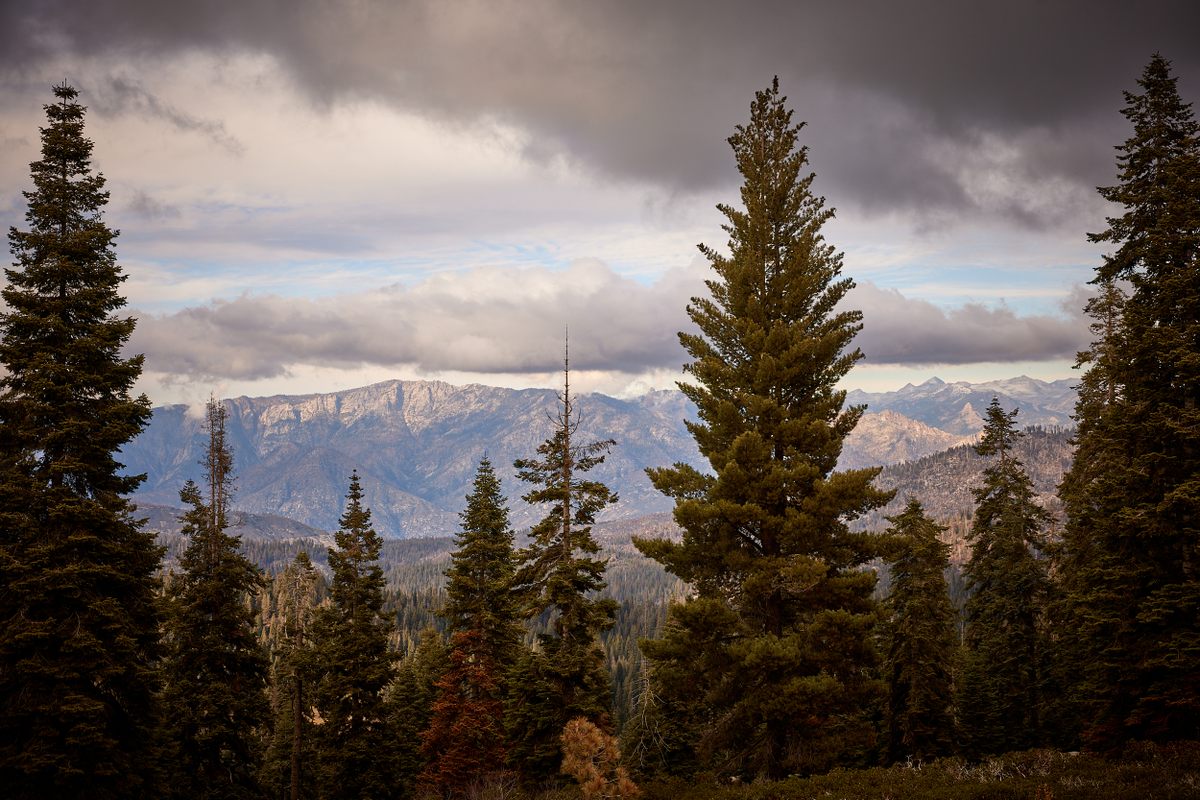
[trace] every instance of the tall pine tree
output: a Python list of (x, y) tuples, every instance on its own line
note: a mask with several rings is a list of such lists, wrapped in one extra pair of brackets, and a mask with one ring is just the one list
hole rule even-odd
[(522, 659), (515, 681), (519, 685), (511, 701), (514, 738), (510, 759), (532, 780), (549, 780), (558, 775), (561, 758), (561, 733), (567, 722), (579, 716), (609, 726), (611, 693), (598, 636), (613, 625), (617, 606), (613, 600), (594, 596), (604, 588), (605, 560), (597, 557), (600, 548), (590, 532), (597, 513), (618, 499), (602, 482), (583, 478), (583, 474), (602, 463), (614, 440), (578, 444), (574, 439), (580, 423), (570, 389), (568, 360), (564, 370), (564, 389), (553, 435), (537, 448), (537, 457), (515, 461), (520, 479), (535, 487), (522, 498), (529, 504), (550, 506), (549, 514), (532, 528), (530, 545), (521, 552), (522, 565), (516, 577), (517, 587), (527, 596), (527, 614), (552, 613), (552, 634), (540, 636), (541, 652)]
[(116, 234), (101, 218), (109, 197), (103, 176), (91, 171), (92, 142), (83, 135), (85, 110), (71, 86), (54, 87), (55, 103), (46, 106), (47, 126), (41, 129), (42, 157), (31, 165), (34, 190), (25, 192), (27, 230), (9, 229), (9, 243), (14, 260), (1, 295), (7, 306), (0, 315), (0, 581), (0, 788), (9, 797), (111, 798), (153, 793), (158, 643), (157, 571), (162, 554), (151, 533), (142, 530), (125, 498), (143, 477), (122, 475), (115, 454), (143, 428), (150, 414), (148, 399), (129, 395), (142, 369), (142, 356), (124, 358), (120, 352), (134, 330), (134, 318), (117, 316), (125, 302), (118, 289), (125, 277), (112, 248)]
[(930, 520), (916, 498), (910, 498), (904, 512), (890, 519), (888, 557), (892, 570), (892, 589), (885, 603), (884, 648), (884, 675), (888, 685), (887, 724), (887, 757), (890, 762), (907, 760), (924, 761), (952, 753), (954, 738), (952, 702), (952, 676), (957, 645), (956, 615), (949, 596), (945, 572), (949, 565), (949, 546), (938, 538), (945, 528)]
[[(1123, 208), (1092, 241), (1114, 246), (1097, 271), (1096, 284), (1126, 281), (1131, 291), (1120, 312), (1115, 359), (1090, 363), (1085, 385), (1112, 382), (1111, 402), (1100, 403), (1082, 394), (1078, 408), (1080, 453), (1097, 452), (1119, 456), (1090, 461), (1078, 458), (1064, 481), (1064, 500), (1069, 520), (1064, 566), (1074, 609), (1090, 609), (1079, 621), (1086, 634), (1079, 661), (1086, 677), (1082, 692), (1089, 710), (1085, 734), (1094, 744), (1115, 744), (1131, 738), (1163, 740), (1200, 737), (1200, 487), (1200, 131), (1190, 105), (1182, 101), (1168, 61), (1156, 53), (1139, 79), (1140, 92), (1126, 92), (1123, 113), (1133, 126), (1133, 135), (1118, 147), (1118, 184), (1100, 189), (1101, 196)], [(1104, 581), (1104, 588), (1088, 587), (1093, 575)]]
[(382, 541), (371, 525), (370, 510), (364, 506), (360, 481), (355, 471), (350, 478), (346, 507), (335, 535), (335, 547), (329, 548), (329, 564), (333, 574), (330, 592), (331, 605), (322, 609), (315, 626), (315, 636), (319, 643), (318, 662), (321, 676), (314, 696), (323, 721), (319, 729), (322, 796), (328, 798), (392, 797), (399, 793), (392, 775), (397, 744), (389, 731), (383, 693), (393, 676), (394, 655), (388, 650), (388, 635), (392, 626), (383, 613), (384, 578), (378, 562)]
[(266, 651), (260, 640), (250, 600), (264, 582), (258, 568), (240, 552), (240, 537), (227, 534), (233, 487), (232, 454), (226, 440), (226, 409), (216, 399), (209, 399), (206, 411), (208, 442), (203, 460), (207, 497), (193, 481), (188, 481), (179, 496), (188, 509), (181, 519), (188, 545), (180, 560), (181, 573), (169, 581), (163, 704), (169, 715), (173, 754), (172, 795), (181, 798), (253, 798), (263, 796), (258, 778), (263, 756), (262, 742), (270, 720), (267, 691), (269, 668)]
[(659, 677), (679, 676), (679, 685), (662, 687), (709, 709), (697, 742), (712, 766), (770, 778), (825, 769), (870, 747), (872, 735), (866, 716), (879, 695), (879, 684), (868, 676), (875, 662), (870, 633), (878, 612), (872, 596), (876, 576), (864, 567), (876, 550), (869, 534), (850, 533), (846, 523), (889, 498), (870, 484), (878, 469), (834, 472), (843, 442), (862, 414), (862, 407), (843, 408), (845, 393), (835, 387), (862, 354), (848, 348), (860, 327), (861, 313), (837, 308), (854, 283), (839, 277), (843, 260), (820, 232), (833, 213), (812, 190), (813, 174), (805, 174), (808, 150), (797, 145), (799, 130), (776, 82), (753, 99), (750, 122), (729, 138), (743, 181), (740, 208), (717, 206), (728, 219), (729, 255), (701, 246), (717, 276), (708, 281), (710, 297), (693, 299), (687, 310), (700, 332), (679, 334), (692, 361), (684, 367), (693, 379), (680, 388), (697, 406), (700, 421), (688, 425), (712, 471), (705, 473), (683, 464), (648, 471), (655, 487), (675, 499), (675, 518), (684, 531), (683, 542), (639, 541), (638, 548), (694, 587), (697, 596), (673, 608), (665, 639), (642, 646)]
[(461, 515), (462, 525), (446, 576), (448, 601), (442, 613), (447, 618), (451, 634), (449, 668), (439, 680), (431, 725), (423, 738), (427, 764), (421, 779), (444, 794), (460, 794), (503, 770), (507, 753), (504, 723), (505, 676), (515, 661), (523, 633), (514, 585), (516, 560), (506, 502), (500, 491), (500, 483), (488, 458), (481, 459), (465, 509)]
[(1013, 450), (1021, 434), (1015, 427), (1016, 410), (1005, 412), (995, 397), (987, 409), (984, 429), (975, 451), (993, 461), (984, 471), (982, 485), (973, 491), (977, 505), (968, 539), (973, 550), (964, 570), (969, 597), (966, 604), (965, 665), (961, 681), (959, 712), (963, 746), (971, 756), (1025, 749), (1041, 742), (1047, 655), (1044, 640), (1044, 620), (1049, 588), (1045, 558), (1048, 513), (1035, 502), (1032, 483)]

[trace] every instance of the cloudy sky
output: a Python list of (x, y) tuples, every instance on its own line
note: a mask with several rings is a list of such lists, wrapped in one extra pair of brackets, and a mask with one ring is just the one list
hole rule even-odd
[(947, 380), (1015, 376), (1070, 377), (1072, 356), (1088, 339), (1079, 310), (1100, 251), (1085, 240), (1109, 211), (1094, 190), (1115, 177), (1113, 146), (1128, 136), (1121, 100), (1155, 50), (1172, 60), (1185, 99), (1200, 99), (1200, 4), (1193, 2), (791, 2), (706, 2), (702, 0), (281, 0), (172, 3), (159, 0), (0, 0), (0, 225), (22, 225), (43, 105), (63, 79), (81, 89), (98, 168), (107, 176), (130, 307), (140, 319), (132, 348), (147, 355), (143, 388), (156, 404), (208, 396), (328, 391), (400, 376), (519, 386), (554, 386), (568, 324), (576, 383), (615, 394), (673, 385), (685, 355), (677, 343), (687, 298), (702, 292), (707, 268), (695, 245), (724, 246), (717, 203), (736, 201), (738, 180), (725, 138), (747, 117), (752, 95), (778, 75), (810, 148), (816, 188), (839, 213), (825, 231), (858, 286), (850, 298), (866, 317), (859, 343), (866, 356), (848, 386), (887, 390), (936, 375)]

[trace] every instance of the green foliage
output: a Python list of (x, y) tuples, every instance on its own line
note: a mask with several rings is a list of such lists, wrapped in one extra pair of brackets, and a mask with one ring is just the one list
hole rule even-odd
[(1044, 553), (1046, 546), (1044, 531), (1050, 520), (1048, 513), (1034, 502), (1031, 481), (1013, 452), (1015, 441), (1022, 435), (1014, 428), (1017, 411), (1005, 412), (994, 398), (986, 413), (984, 430), (975, 450), (994, 461), (984, 472), (982, 485), (975, 490), (977, 506), (969, 538), (973, 549), (964, 571), (970, 594), (966, 604), (965, 663), (960, 682), (959, 715), (964, 751), (972, 755), (1001, 753), (1038, 744), (1043, 734), (1041, 716), (1044, 700), (1046, 646), (1042, 629), (1049, 588)]
[[(1063, 616), (1073, 635), (1065, 641), (1063, 674), (1078, 677), (1072, 695), (1085, 722), (1084, 739), (1107, 747), (1133, 737), (1163, 740), (1200, 737), (1200, 573), (1196, 545), (1200, 532), (1196, 510), (1200, 497), (1200, 131), (1189, 104), (1182, 102), (1168, 61), (1155, 54), (1139, 81), (1141, 93), (1126, 92), (1123, 113), (1133, 125), (1133, 135), (1118, 147), (1118, 184), (1100, 189), (1101, 196), (1123, 208), (1092, 240), (1116, 246), (1096, 272), (1101, 293), (1089, 308), (1098, 339), (1078, 362), (1088, 367), (1077, 406), (1079, 455), (1061, 488), (1069, 519), (1060, 557), (1064, 593)], [(1128, 298), (1119, 293), (1120, 283), (1129, 286)]]
[(517, 559), (505, 499), (500, 492), (500, 483), (489, 460), (485, 456), (480, 462), (466, 509), (461, 513), (462, 529), (455, 539), (456, 548), (451, 557), (451, 565), (445, 572), (447, 601), (442, 614), (452, 632), (477, 631), (480, 647), (487, 651), (487, 657), (501, 667), (511, 664), (523, 632), (520, 623), (521, 613), (514, 587)]
[(513, 712), (508, 726), (514, 734), (510, 760), (531, 781), (552, 781), (558, 776), (561, 731), (569, 720), (580, 717), (610, 725), (611, 694), (599, 635), (613, 625), (618, 603), (595, 595), (605, 588), (604, 573), (607, 561), (596, 557), (600, 550), (591, 532), (597, 513), (618, 499), (603, 483), (580, 477), (603, 462), (607, 450), (616, 443), (610, 440), (578, 445), (571, 440), (578, 427), (567, 370), (560, 412), (553, 436), (538, 446), (537, 457), (515, 461), (519, 478), (535, 487), (522, 498), (528, 503), (550, 505), (550, 513), (530, 530), (530, 545), (520, 552), (521, 566), (514, 581), (526, 599), (526, 612), (530, 617), (549, 612), (553, 635), (539, 635), (540, 654), (524, 659), (518, 668), (521, 678), (549, 694), (533, 697), (526, 685), (509, 701)]
[(423, 751), (427, 761), (421, 781), (444, 793), (462, 792), (503, 768), (507, 752), (504, 724), (505, 675), (517, 657), (522, 630), (514, 587), (516, 560), (505, 500), (500, 493), (500, 483), (487, 457), (479, 463), (473, 490), (468, 499), (450, 568), (446, 572), (448, 601), (443, 612), (452, 631), (449, 669), (437, 680), (438, 696), (433, 706), (431, 726), (423, 735)]
[(350, 478), (347, 503), (327, 559), (333, 574), (330, 590), (331, 604), (319, 611), (313, 630), (318, 646), (315, 658), (319, 677), (313, 696), (322, 719), (318, 743), (322, 797), (329, 798), (390, 797), (397, 792), (393, 776), (398, 745), (388, 725), (383, 692), (392, 678), (393, 656), (387, 648), (391, 623), (383, 615), (383, 574), (378, 562), (382, 541), (371, 525), (370, 510), (362, 505), (363, 492), (356, 472)]
[(273, 641), (272, 655), (274, 663), (273, 698), (275, 727), (263, 766), (263, 783), (271, 797), (316, 798), (317, 784), (310, 767), (318, 760), (309, 694), (313, 683), (315, 665), (311, 630), (322, 582), (306, 551), (300, 550), (290, 565), (272, 581), (270, 597), (274, 602), (276, 614), (265, 616), (268, 622), (277, 622), (276, 630), (266, 629), (267, 641)]
[(843, 407), (846, 393), (835, 387), (862, 353), (847, 349), (860, 326), (861, 313), (836, 308), (854, 283), (840, 278), (841, 258), (820, 232), (833, 213), (811, 189), (813, 174), (803, 175), (808, 159), (777, 83), (756, 95), (749, 122), (729, 138), (743, 179), (742, 209), (719, 205), (728, 220), (729, 257), (702, 246), (717, 276), (707, 282), (711, 297), (693, 299), (687, 311), (701, 332), (679, 334), (692, 360), (685, 368), (695, 380), (679, 387), (697, 406), (700, 421), (689, 425), (711, 474), (683, 465), (647, 471), (656, 487), (676, 500), (675, 518), (684, 530), (683, 542), (638, 541), (639, 548), (696, 589), (697, 597), (674, 608), (665, 640), (645, 646), (663, 693), (699, 704), (703, 726), (694, 733), (707, 763), (749, 776), (779, 777), (793, 771), (819, 771), (865, 750), (873, 736), (864, 715), (877, 700), (880, 685), (867, 675), (875, 660), (869, 637), (876, 611), (871, 595), (875, 576), (863, 567), (875, 553), (871, 536), (849, 532), (847, 522), (890, 498), (870, 485), (878, 469), (833, 472), (844, 441), (864, 409)]
[(426, 628), (420, 635), (419, 644), (411, 654), (403, 660), (395, 678), (385, 691), (385, 706), (390, 734), (394, 739), (393, 765), (390, 774), (391, 786), (388, 792), (378, 795), (382, 797), (410, 797), (416, 787), (418, 777), (427, 765), (422, 749), (422, 735), (430, 727), (434, 703), (438, 693), (437, 683), (450, 667), (448, 652), (442, 635), (435, 628)]
[(1193, 742), (1164, 747), (1137, 747), (1115, 757), (1041, 750), (1013, 753), (972, 764), (953, 758), (922, 765), (832, 772), (820, 777), (736, 786), (718, 783), (705, 776), (641, 784), (644, 800), (807, 800), (814, 797), (824, 800), (1094, 800), (1101, 797), (1105, 800), (1191, 800), (1200, 780), (1200, 747)]
[(142, 476), (121, 476), (116, 453), (143, 428), (150, 414), (148, 399), (129, 395), (142, 369), (142, 356), (123, 358), (121, 351), (134, 329), (134, 318), (115, 316), (126, 303), (118, 291), (124, 276), (113, 249), (115, 235), (101, 216), (108, 199), (104, 178), (91, 170), (92, 142), (83, 136), (84, 112), (74, 88), (58, 85), (41, 134), (41, 159), (31, 165), (34, 190), (25, 192), (27, 230), (9, 229), (9, 243), (14, 260), (1, 294), (7, 307), (0, 316), (0, 785), (7, 797), (123, 797), (152, 791), (156, 758), (155, 665), (158, 655), (157, 567), (162, 554), (151, 534), (142, 530), (124, 496), (139, 486)]
[(261, 572), (239, 552), (240, 539), (226, 532), (232, 482), (232, 455), (225, 441), (225, 409), (217, 400), (209, 399), (206, 421), (209, 438), (204, 461), (209, 497), (204, 498), (195, 483), (188, 481), (179, 496), (188, 509), (182, 518), (189, 543), (180, 561), (181, 573), (168, 583), (163, 705), (168, 710), (172, 749), (171, 795), (182, 798), (249, 798), (262, 796), (257, 779), (262, 757), (261, 738), (269, 722), (267, 654), (259, 639), (250, 599), (262, 585)]
[(953, 752), (952, 677), (957, 642), (955, 611), (952, 607), (944, 574), (948, 566), (949, 547), (938, 538), (945, 529), (928, 518), (918, 501), (911, 496), (903, 513), (890, 518), (888, 559), (892, 567), (892, 588), (885, 604), (886, 621), (883, 627), (884, 677), (888, 684), (887, 727), (887, 757), (890, 763), (909, 759), (922, 762)]

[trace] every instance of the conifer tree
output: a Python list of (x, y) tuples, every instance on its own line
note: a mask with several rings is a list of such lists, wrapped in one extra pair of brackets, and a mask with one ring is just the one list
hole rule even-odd
[(1127, 282), (1131, 290), (1120, 312), (1114, 359), (1090, 363), (1085, 385), (1112, 383), (1111, 398), (1101, 403), (1087, 393), (1077, 405), (1079, 452), (1110, 456), (1086, 460), (1077, 457), (1062, 486), (1069, 520), (1063, 567), (1070, 606), (1085, 613), (1074, 618), (1085, 634), (1079, 654), (1087, 716), (1085, 736), (1096, 744), (1114, 744), (1131, 738), (1163, 740), (1200, 737), (1200, 521), (1196, 508), (1200, 490), (1200, 131), (1190, 105), (1182, 101), (1168, 61), (1156, 53), (1139, 79), (1140, 92), (1126, 92), (1123, 113), (1133, 126), (1133, 134), (1118, 149), (1118, 183), (1098, 190), (1105, 199), (1122, 207), (1122, 214), (1107, 219), (1108, 228), (1088, 238), (1116, 247), (1098, 268), (1095, 283)]
[(331, 605), (321, 610), (314, 635), (321, 642), (318, 657), (321, 676), (316, 689), (316, 703), (323, 721), (320, 727), (320, 759), (322, 796), (328, 798), (390, 797), (397, 791), (393, 778), (396, 744), (389, 731), (383, 693), (393, 676), (394, 657), (387, 648), (391, 623), (383, 615), (384, 578), (378, 562), (382, 541), (371, 525), (370, 510), (363, 506), (361, 484), (356, 472), (351, 475), (346, 507), (334, 538), (336, 546), (329, 549), (329, 564), (333, 574), (330, 591)]
[(282, 623), (282, 630), (275, 646), (274, 690), (276, 701), (275, 728), (264, 766), (264, 783), (275, 797), (287, 796), (292, 800), (316, 796), (316, 788), (310, 767), (316, 760), (310, 693), (313, 669), (313, 644), (310, 630), (316, 613), (320, 578), (306, 551), (300, 550), (286, 569), (275, 578), (273, 594)]
[(433, 713), (433, 706), (438, 694), (438, 682), (450, 668), (449, 657), (444, 639), (436, 628), (430, 627), (421, 632), (417, 646), (401, 663), (396, 676), (385, 691), (385, 707), (395, 750), (388, 755), (394, 765), (390, 775), (392, 787), (389, 797), (411, 797), (416, 789), (418, 779), (426, 766), (422, 745), (422, 735), (429, 729)]
[(448, 620), (451, 633), (449, 668), (437, 682), (438, 696), (432, 707), (432, 724), (422, 737), (426, 764), (421, 780), (444, 794), (461, 793), (503, 769), (507, 752), (504, 724), (504, 677), (515, 661), (523, 632), (513, 585), (516, 563), (512, 532), (499, 480), (486, 456), (480, 462), (466, 508), (461, 514), (462, 524), (446, 575), (448, 602), (442, 613)]
[(250, 600), (263, 581), (260, 570), (240, 553), (240, 537), (227, 534), (233, 485), (232, 455), (226, 440), (226, 408), (215, 399), (209, 399), (206, 411), (208, 442), (203, 462), (207, 496), (189, 479), (179, 496), (188, 509), (181, 519), (188, 545), (180, 560), (181, 571), (168, 585), (164, 704), (169, 716), (173, 755), (172, 795), (181, 798), (251, 798), (263, 796), (258, 777), (262, 760), (262, 739), (269, 723), (268, 680), (269, 666), (265, 649), (259, 638)]
[(960, 685), (959, 716), (964, 748), (970, 755), (992, 754), (1028, 748), (1041, 742), (1046, 653), (1042, 629), (1049, 588), (1044, 554), (1046, 547), (1045, 531), (1050, 515), (1035, 502), (1031, 480), (1013, 451), (1021, 433), (1015, 429), (1016, 410), (1005, 412), (995, 397), (987, 409), (984, 428), (975, 452), (994, 460), (984, 471), (982, 485), (973, 491), (977, 505), (968, 539), (973, 550), (964, 570), (969, 596), (966, 604), (965, 665)]
[(945, 529), (928, 518), (918, 500), (911, 498), (902, 514), (888, 518), (891, 523), (888, 557), (892, 568), (892, 590), (885, 603), (884, 648), (884, 676), (888, 683), (887, 721), (888, 725), (887, 757), (890, 762), (907, 760), (925, 761), (949, 754), (953, 750), (952, 676), (957, 643), (955, 616), (944, 574), (949, 565), (949, 547), (938, 538)]
[(1123, 568), (1109, 546), (1115, 539), (1124, 500), (1123, 474), (1127, 463), (1123, 444), (1111, 431), (1120, 428), (1125, 409), (1123, 398), (1125, 359), (1123, 313), (1125, 294), (1113, 281), (1101, 282), (1099, 294), (1090, 299), (1084, 311), (1093, 319), (1090, 327), (1095, 338), (1090, 348), (1078, 354), (1075, 367), (1087, 369), (1077, 389), (1075, 455), (1058, 488), (1067, 515), (1061, 540), (1052, 548), (1056, 569), (1056, 591), (1052, 610), (1055, 620), (1052, 630), (1054, 681), (1064, 691), (1047, 707), (1055, 740), (1064, 747), (1077, 747), (1086, 724), (1090, 737), (1102, 740), (1109, 736), (1095, 734), (1104, 727), (1103, 699), (1109, 692), (1120, 665), (1108, 643), (1115, 642), (1124, 605)]
[[(611, 701), (609, 682), (598, 637), (614, 623), (617, 605), (613, 600), (594, 596), (606, 586), (603, 576), (607, 561), (597, 557), (600, 548), (590, 533), (597, 513), (618, 499), (604, 484), (581, 476), (602, 463), (614, 440), (578, 444), (573, 439), (580, 426), (569, 383), (569, 359), (564, 368), (564, 389), (553, 435), (537, 448), (537, 457), (515, 461), (520, 479), (536, 487), (522, 498), (528, 503), (550, 505), (550, 513), (530, 530), (531, 544), (520, 553), (522, 564), (515, 579), (518, 589), (526, 595), (529, 616), (551, 612), (553, 634), (540, 636), (541, 656), (521, 660), (526, 672), (515, 680), (523, 685), (513, 699), (512, 718), (525, 720), (516, 727), (510, 759), (532, 780), (550, 780), (557, 775), (561, 761), (561, 733), (567, 722), (578, 716), (608, 726)], [(530, 695), (530, 687), (542, 685), (548, 694)]]
[(673, 608), (664, 639), (642, 645), (664, 690), (707, 709), (698, 743), (710, 766), (774, 779), (792, 772), (821, 771), (870, 747), (873, 734), (866, 718), (880, 694), (880, 684), (868, 676), (875, 662), (870, 633), (878, 611), (872, 597), (875, 575), (863, 567), (876, 551), (870, 535), (851, 533), (846, 523), (889, 498), (870, 484), (878, 469), (834, 472), (843, 443), (864, 409), (844, 406), (845, 392), (835, 387), (862, 354), (849, 346), (860, 327), (861, 313), (837, 308), (854, 283), (839, 277), (843, 260), (820, 232), (833, 213), (812, 190), (806, 148), (796, 146), (799, 132), (776, 82), (754, 97), (750, 122), (729, 138), (743, 181), (740, 208), (717, 206), (728, 219), (729, 255), (701, 246), (716, 274), (708, 283), (710, 297), (693, 298), (687, 312), (700, 331), (679, 336), (692, 361), (684, 367), (692, 379), (679, 387), (697, 405), (699, 420), (688, 425), (712, 472), (684, 465), (648, 470), (655, 487), (675, 499), (675, 518), (684, 531), (682, 542), (638, 541), (638, 548), (694, 587), (696, 596)]
[(7, 797), (110, 798), (153, 793), (157, 712), (154, 705), (158, 644), (157, 577), (161, 553), (152, 533), (142, 530), (124, 496), (136, 489), (143, 476), (122, 476), (116, 453), (143, 428), (150, 414), (148, 399), (129, 395), (142, 369), (142, 356), (123, 357), (121, 351), (134, 329), (134, 318), (116, 316), (126, 303), (118, 290), (125, 277), (112, 248), (117, 233), (106, 226), (101, 215), (109, 197), (103, 176), (91, 171), (92, 142), (83, 135), (85, 110), (74, 87), (55, 86), (55, 103), (45, 106), (47, 125), (41, 129), (41, 158), (30, 166), (34, 188), (25, 192), (27, 230), (9, 229), (9, 244), (14, 260), (1, 294), (7, 307), (0, 314), (0, 788)]

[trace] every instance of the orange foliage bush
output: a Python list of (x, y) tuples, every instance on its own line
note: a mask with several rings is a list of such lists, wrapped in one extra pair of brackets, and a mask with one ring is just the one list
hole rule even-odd
[(585, 800), (626, 800), (637, 797), (640, 793), (639, 788), (629, 777), (624, 767), (620, 766), (620, 754), (616, 738), (603, 731), (584, 717), (572, 719), (565, 727), (562, 734), (563, 759), (562, 772), (573, 777), (579, 785)]

